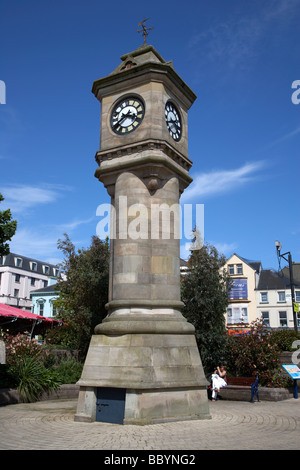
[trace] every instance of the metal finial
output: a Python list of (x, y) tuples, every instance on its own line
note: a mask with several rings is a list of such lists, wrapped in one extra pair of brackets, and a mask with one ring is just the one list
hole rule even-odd
[(146, 28), (145, 23), (149, 18), (148, 16), (148, 18), (144, 18), (138, 25), (138, 27), (142, 26), (142, 29), (136, 31), (139, 33), (142, 32), (142, 33), (144, 37), (144, 46), (146, 43), (146, 37), (148, 36), (150, 29), (151, 31), (154, 27), (153, 26), (148, 28)]

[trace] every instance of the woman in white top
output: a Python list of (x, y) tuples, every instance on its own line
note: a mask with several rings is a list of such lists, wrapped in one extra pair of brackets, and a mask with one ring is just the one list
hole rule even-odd
[(223, 365), (219, 365), (212, 376), (212, 401), (216, 401), (217, 395), (221, 388), (223, 388), (227, 386), (226, 373), (226, 367)]

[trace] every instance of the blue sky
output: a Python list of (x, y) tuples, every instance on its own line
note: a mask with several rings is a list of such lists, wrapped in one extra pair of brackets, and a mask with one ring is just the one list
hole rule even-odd
[[(52, 262), (63, 258), (57, 247), (57, 241), (66, 231), (77, 248), (88, 247), (100, 219), (96, 215), (97, 205), (110, 202), (105, 189), (93, 175), (97, 167), (94, 156), (99, 147), (100, 105), (91, 92), (93, 81), (107, 75), (119, 65), (121, 55), (133, 51), (142, 44), (142, 36), (136, 33), (138, 22), (149, 16), (148, 26), (154, 26), (147, 40), (167, 61), (173, 60), (176, 71), (198, 96), (189, 113), (189, 158), (194, 162), (190, 173), (194, 180), (184, 194), (182, 202), (204, 205), (205, 223), (204, 229), (205, 241), (213, 244), (228, 257), (234, 252), (245, 258), (261, 261), (264, 268), (278, 268), (274, 242), (278, 238), (282, 243), (284, 251), (291, 251), (294, 261), (300, 261), (299, 177), (300, 105), (292, 102), (293, 82), (300, 79), (300, 4), (299, 0), (214, 0), (160, 1), (102, 2), (98, 0), (52, 0), (2, 0), (0, 6), (0, 79), (6, 84), (6, 104), (0, 104), (0, 191), (6, 199), (0, 209), (10, 207), (19, 227), (10, 245), (13, 252)], [(181, 255), (187, 256), (183, 239)]]

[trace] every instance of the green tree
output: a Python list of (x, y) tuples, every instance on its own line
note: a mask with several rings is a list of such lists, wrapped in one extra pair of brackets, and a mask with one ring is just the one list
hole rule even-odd
[[(10, 251), (8, 242), (6, 241), (10, 241), (16, 231), (17, 225), (17, 221), (12, 219), (12, 215), (10, 209), (6, 209), (8, 210), (0, 211), (0, 256), (8, 255)], [(0, 192), (0, 202), (5, 200)]]
[[(61, 266), (65, 279), (58, 281), (57, 286), (59, 292), (59, 296), (56, 302), (59, 314), (59, 318), (67, 324), (67, 327), (61, 327), (57, 333), (60, 337), (60, 342), (65, 346), (74, 347), (79, 350), (81, 358), (86, 354), (91, 336), (96, 325), (101, 322), (107, 313), (105, 307), (108, 300), (109, 245), (108, 240), (104, 242), (93, 235), (91, 246), (86, 249), (80, 249), (76, 252), (75, 247), (66, 233), (65, 235), (65, 240), (58, 240), (58, 248), (63, 251), (65, 258)], [(55, 342), (55, 338), (56, 332), (53, 330), (52, 342)]]
[(187, 320), (194, 325), (196, 338), (202, 361), (205, 373), (210, 374), (217, 365), (225, 359), (226, 344), (225, 327), (225, 314), (228, 304), (228, 292), (231, 286), (230, 279), (224, 268), (225, 262), (225, 257), (219, 253), (215, 247), (208, 244), (204, 244), (201, 249), (193, 250), (188, 262), (188, 270), (186, 274), (182, 276), (182, 300), (185, 305), (183, 313)]

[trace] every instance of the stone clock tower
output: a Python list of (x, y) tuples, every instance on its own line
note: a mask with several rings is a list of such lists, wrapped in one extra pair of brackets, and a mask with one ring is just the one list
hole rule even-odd
[[(167, 421), (209, 418), (206, 382), (194, 334), (194, 327), (180, 314), (183, 304), (180, 299), (180, 277), (179, 200), (181, 194), (192, 180), (189, 173), (192, 163), (188, 156), (188, 137), (187, 112), (197, 97), (175, 71), (172, 62), (166, 62), (152, 46), (144, 45), (133, 52), (121, 57), (122, 62), (111, 74), (94, 82), (92, 91), (101, 104), (100, 150), (96, 153), (97, 169), (95, 175), (105, 186), (111, 198), (112, 209), (112, 227), (108, 313), (104, 321), (95, 328), (79, 384), (80, 390), (75, 420), (114, 422), (125, 424), (147, 424)], [(164, 216), (169, 224), (161, 223)]]

